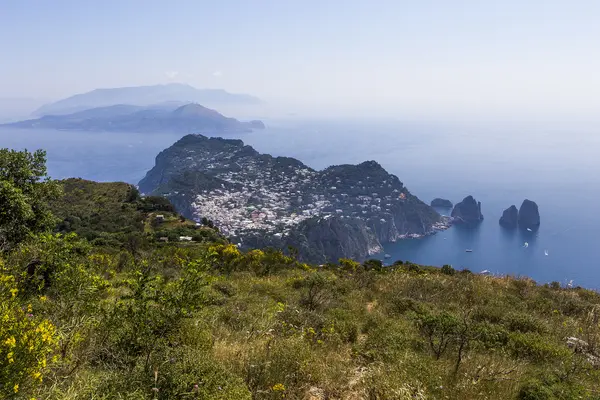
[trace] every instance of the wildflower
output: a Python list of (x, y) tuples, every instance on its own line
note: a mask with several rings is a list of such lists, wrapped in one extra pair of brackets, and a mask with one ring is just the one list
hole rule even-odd
[(47, 296), (43, 295), (45, 296), (40, 296), (39, 300), (43, 302), (47, 301)]
[(13, 335), (5, 340), (5, 344), (9, 347), (11, 347), (11, 348), (16, 346), (16, 340)]
[(281, 383), (276, 383), (271, 389), (276, 392), (283, 391), (287, 390), (286, 389), (285, 386)]
[(14, 361), (14, 354), (13, 352), (9, 352), (7, 355), (7, 359), (9, 363), (13, 363)]
[(14, 393), (17, 393), (19, 389), (19, 385), (17, 384), (15, 384), (13, 388)]
[(14, 288), (10, 290), (12, 297), (16, 297), (17, 292), (18, 294), (18, 289)]

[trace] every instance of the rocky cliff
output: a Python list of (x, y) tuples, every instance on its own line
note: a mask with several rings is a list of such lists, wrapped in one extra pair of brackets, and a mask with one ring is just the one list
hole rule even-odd
[(499, 221), (500, 225), (504, 227), (509, 229), (513, 229), (517, 227), (518, 223), (518, 211), (515, 205), (512, 205), (504, 211)]
[(316, 171), (293, 158), (277, 157), (259, 153), (239, 140), (228, 140), (197, 135), (187, 135), (157, 156), (155, 166), (139, 184), (141, 192), (166, 195), (185, 216), (197, 219), (205, 217), (213, 221), (223, 233), (242, 246), (255, 247), (271, 246), (284, 248), (292, 246), (298, 249), (303, 259), (314, 261), (334, 260), (342, 256), (362, 259), (381, 250), (381, 244), (408, 237), (418, 237), (446, 227), (447, 223), (430, 207), (411, 194), (397, 177), (388, 173), (374, 160), (355, 165), (339, 165)]
[(540, 223), (540, 216), (538, 206), (536, 203), (527, 199), (523, 201), (523, 202), (519, 210), (518, 215), (518, 224), (520, 228), (527, 229), (535, 229), (539, 227)]
[(456, 204), (452, 211), (451, 215), (454, 219), (454, 223), (473, 224), (477, 223), (483, 220), (483, 216), (481, 212), (481, 203), (476, 201), (473, 196), (469, 195), (463, 199), (460, 203)]

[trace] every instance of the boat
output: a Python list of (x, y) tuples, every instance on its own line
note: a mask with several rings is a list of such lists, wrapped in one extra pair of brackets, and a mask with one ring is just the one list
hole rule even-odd
[(391, 255), (390, 254), (386, 254), (385, 253), (384, 258), (387, 259), (391, 258)]
[(544, 250), (544, 253), (547, 257), (549, 255), (548, 250)]
[(527, 231), (532, 232), (532, 229), (531, 228), (527, 228)]
[(523, 246), (525, 248), (527, 248), (529, 245), (528, 241), (527, 243), (526, 241)]
[(466, 249), (465, 252), (466, 252), (470, 253), (474, 251), (471, 249)]

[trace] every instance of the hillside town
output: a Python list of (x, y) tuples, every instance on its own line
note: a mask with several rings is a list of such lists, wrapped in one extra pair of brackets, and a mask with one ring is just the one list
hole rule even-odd
[[(364, 220), (369, 228), (385, 241), (422, 236), (446, 228), (449, 223), (408, 191), (396, 176), (388, 173), (376, 161), (369, 161), (356, 165), (337, 165), (317, 172), (295, 159), (260, 154), (240, 141), (206, 137), (199, 135), (186, 137), (182, 146), (174, 145), (168, 157), (168, 167), (162, 170), (161, 177), (190, 170), (210, 177), (212, 185), (198, 188), (192, 195), (191, 210), (195, 219), (209, 218), (227, 237), (238, 238), (257, 233), (279, 237), (288, 235), (293, 228), (308, 219), (349, 218)], [(181, 194), (167, 193), (172, 197)]]

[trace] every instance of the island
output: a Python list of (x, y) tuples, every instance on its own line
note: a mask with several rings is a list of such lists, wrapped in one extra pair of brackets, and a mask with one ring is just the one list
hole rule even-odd
[(505, 228), (509, 229), (513, 229), (517, 227), (518, 223), (518, 211), (515, 205), (511, 205), (510, 207), (503, 211), (503, 213), (498, 223)]
[(522, 204), (519, 210), (518, 217), (518, 224), (521, 229), (534, 230), (540, 227), (540, 217), (538, 205), (533, 201), (525, 199)]
[(479, 223), (483, 220), (483, 216), (481, 212), (481, 202), (477, 202), (473, 197), (474, 196), (469, 195), (463, 199), (460, 203), (456, 204), (450, 215), (454, 218), (454, 222), (460, 224), (465, 224), (470, 225)]
[(5, 125), (15, 128), (30, 129), (52, 129), (86, 131), (164, 133), (200, 133), (221, 134), (247, 132), (257, 129), (265, 129), (263, 121), (254, 120), (249, 122), (242, 122), (232, 118), (226, 117), (216, 111), (194, 103), (182, 105), (176, 102), (169, 102), (144, 107), (124, 104), (95, 108), (65, 115), (46, 116), (36, 119), (17, 122)]
[(435, 198), (430, 203), (432, 207), (444, 208), (448, 208), (449, 209), (453, 207), (453, 203), (449, 200), (440, 198)]

